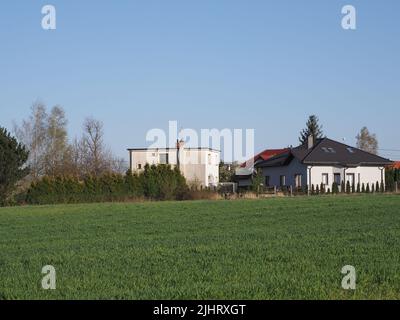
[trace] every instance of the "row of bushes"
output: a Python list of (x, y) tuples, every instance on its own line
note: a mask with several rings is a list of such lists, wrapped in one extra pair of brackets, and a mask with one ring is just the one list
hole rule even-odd
[[(325, 194), (334, 193), (332, 194), (345, 193), (349, 194), (352, 193), (375, 193), (379, 192), (382, 193), (388, 191), (393, 191), (383, 184), (383, 182), (379, 183), (378, 181), (374, 184), (364, 183), (360, 184), (360, 183), (356, 184), (358, 185), (352, 184), (352, 186), (348, 180), (347, 183), (342, 182), (340, 186), (336, 183), (332, 183), (332, 188), (327, 188), (323, 184), (314, 186), (312, 185), (310, 190), (311, 194)], [(306, 187), (306, 191), (309, 189)]]
[(38, 204), (74, 203), (95, 202), (124, 201), (141, 199), (160, 200), (184, 200), (190, 198), (190, 191), (182, 174), (177, 168), (172, 169), (169, 165), (164, 165), (152, 166), (146, 165), (143, 171), (139, 174), (135, 174), (128, 170), (127, 175), (115, 174), (106, 174), (99, 177), (89, 176), (83, 179), (75, 177), (67, 177), (63, 176), (53, 178), (45, 177), (38, 181), (31, 184), (27, 191), (21, 194), (17, 198), (17, 203)]
[[(126, 201), (142, 199), (159, 200), (178, 200), (211, 199), (218, 198), (217, 189), (191, 187), (189, 188), (184, 177), (177, 168), (172, 169), (169, 165), (146, 166), (140, 174), (135, 174), (128, 170), (127, 175), (115, 174), (106, 174), (99, 177), (89, 176), (83, 179), (63, 176), (53, 178), (45, 177), (38, 181), (31, 184), (27, 190), (16, 197), (16, 204), (47, 204), (70, 203), (101, 202)], [(326, 188), (323, 184), (311, 186), (310, 193), (314, 195), (325, 194), (350, 193), (373, 193), (389, 191), (394, 191), (394, 179), (388, 179), (386, 186), (382, 183), (350, 185), (349, 181), (340, 185), (333, 183), (331, 188)], [(306, 186), (302, 189), (293, 192), (307, 193), (310, 187)]]
[(390, 191), (394, 191), (396, 182), (399, 186), (400, 182), (400, 169), (387, 169), (385, 172), (385, 177), (387, 189)]

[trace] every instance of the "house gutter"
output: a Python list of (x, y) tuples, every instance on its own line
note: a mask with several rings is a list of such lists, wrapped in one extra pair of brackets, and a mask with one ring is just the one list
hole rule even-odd
[(381, 172), (381, 182), (383, 185), (384, 177), (384, 173), (383, 173), (385, 169), (385, 167), (380, 167), (378, 168)]
[(176, 151), (177, 163), (177, 167), (179, 170), (179, 172), (181, 168), (180, 167), (180, 143), (178, 139), (177, 138), (176, 145)]
[(308, 168), (307, 168), (309, 172), (309, 182), (307, 190), (309, 196), (310, 194), (310, 189), (312, 185), (312, 170), (313, 166), (308, 166)]

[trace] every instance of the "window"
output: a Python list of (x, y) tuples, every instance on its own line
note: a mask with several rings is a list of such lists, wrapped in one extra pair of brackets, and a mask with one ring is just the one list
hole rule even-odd
[(165, 154), (161, 154), (159, 155), (160, 159), (160, 164), (169, 164), (169, 157), (167, 156), (169, 156), (166, 152)]
[(208, 164), (211, 165), (212, 163), (212, 159), (211, 154), (208, 154)]
[(334, 181), (339, 187), (341, 184), (341, 177), (340, 173), (335, 173), (334, 176)]
[(142, 164), (139, 163), (137, 166), (139, 170), (142, 169)]
[(329, 175), (327, 173), (323, 173), (322, 176), (322, 184), (325, 186), (329, 186)]
[(286, 176), (285, 175), (281, 175), (280, 178), (280, 186), (286, 186)]
[(336, 153), (335, 149), (334, 149), (330, 147), (322, 147), (321, 149), (326, 153)]
[(298, 188), (302, 187), (302, 175), (300, 174), (296, 174), (295, 177), (295, 187)]
[(268, 187), (270, 186), (270, 176), (265, 176), (265, 186)]

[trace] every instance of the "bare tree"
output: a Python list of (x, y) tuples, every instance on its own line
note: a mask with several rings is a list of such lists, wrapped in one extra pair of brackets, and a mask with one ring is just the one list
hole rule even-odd
[(375, 154), (379, 153), (378, 152), (378, 141), (376, 135), (377, 134), (371, 134), (368, 129), (367, 127), (363, 127), (360, 132), (356, 137), (357, 141), (357, 147), (362, 150)]
[(81, 144), (81, 150), (85, 151), (84, 158), (85, 166), (87, 167), (88, 173), (95, 175), (99, 175), (105, 172), (112, 170), (111, 165), (112, 154), (109, 150), (104, 144), (104, 127), (102, 122), (93, 118), (87, 118), (85, 121), (83, 126), (84, 132)]
[(70, 147), (68, 143), (67, 124), (68, 122), (66, 118), (64, 110), (59, 106), (52, 107), (52, 109), (47, 122), (46, 138), (45, 167), (45, 174), (52, 176), (67, 174), (70, 160)]
[(85, 149), (85, 145), (82, 140), (75, 138), (71, 145), (71, 152), (70, 156), (71, 162), (70, 174), (72, 175), (79, 176), (83, 176), (89, 171), (87, 167), (86, 166), (85, 155), (87, 154), (87, 150)]
[(92, 118), (88, 118), (84, 121), (83, 128), (83, 134), (81, 139), (76, 139), (70, 144), (68, 140), (67, 124), (68, 122), (64, 111), (62, 107), (56, 106), (51, 109), (50, 114), (47, 114), (45, 105), (41, 103), (34, 103), (31, 109), (31, 115), (27, 120), (23, 120), (21, 125), (14, 124), (14, 132), (19, 141), (25, 145), (30, 152), (28, 163), (31, 169), (31, 178), (35, 180), (45, 175), (55, 176), (62, 175), (67, 175), (84, 176), (89, 174), (98, 176), (106, 172), (116, 172), (123, 173), (127, 169), (123, 159), (120, 159), (114, 156), (109, 148), (104, 144), (104, 127), (102, 122)]
[(27, 164), (30, 166), (30, 176), (34, 179), (36, 179), (45, 173), (44, 159), (45, 155), (46, 147), (47, 119), (46, 107), (41, 102), (35, 102), (31, 108), (31, 114), (27, 120), (23, 120), (20, 126), (14, 123), (14, 133), (18, 140), (26, 146), (30, 152)]
[(126, 161), (122, 158), (114, 157), (115, 158), (111, 159), (111, 171), (122, 174), (126, 173), (126, 172), (129, 168), (129, 166)]

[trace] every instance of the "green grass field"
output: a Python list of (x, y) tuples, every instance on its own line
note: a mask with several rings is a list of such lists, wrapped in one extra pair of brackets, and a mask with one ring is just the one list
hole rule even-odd
[[(400, 196), (366, 196), (275, 198), (261, 200), (215, 201), (103, 204), (0, 208), (0, 298), (5, 299), (400, 299)], [(357, 272), (357, 288), (354, 292), (341, 289), (341, 268), (348, 264), (353, 265)], [(57, 270), (57, 290), (41, 290), (42, 267), (51, 264)]]

